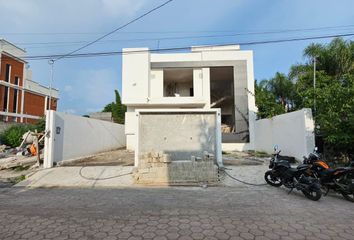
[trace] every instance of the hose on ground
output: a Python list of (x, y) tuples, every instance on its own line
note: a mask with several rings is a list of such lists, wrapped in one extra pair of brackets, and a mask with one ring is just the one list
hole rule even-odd
[(266, 183), (260, 184), (250, 183), (239, 179), (231, 175), (227, 172), (225, 168), (219, 168), (219, 171), (221, 171), (225, 173), (225, 175), (234, 180), (241, 183), (246, 185), (257, 186), (264, 186), (268, 184)]
[(84, 165), (82, 168), (81, 166), (79, 173), (80, 177), (81, 177), (87, 180), (91, 180), (95, 181), (106, 180), (110, 179), (117, 178), (124, 176), (130, 175), (133, 173), (131, 172), (122, 174), (114, 176), (102, 178), (87, 177), (82, 174), (82, 170), (86, 167)]

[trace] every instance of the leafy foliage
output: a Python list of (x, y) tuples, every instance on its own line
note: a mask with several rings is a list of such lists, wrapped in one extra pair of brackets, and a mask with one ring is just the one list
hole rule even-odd
[[(304, 51), (305, 63), (292, 65), (288, 76), (277, 73), (273, 79), (263, 81), (256, 85), (256, 104), (259, 110), (258, 116), (262, 118), (266, 117), (270, 117), (280, 113), (277, 104), (285, 108), (284, 111), (292, 111), (306, 107), (312, 108), (316, 126), (316, 133), (323, 138), (326, 148), (331, 150), (339, 154), (343, 154), (349, 156), (354, 154), (354, 42), (337, 38), (327, 45), (319, 44), (310, 44)], [(314, 88), (313, 69), (313, 59), (316, 58), (316, 88)]]
[(121, 103), (121, 100), (119, 92), (116, 89), (115, 91), (115, 102), (110, 103), (105, 106), (102, 112), (112, 112), (112, 115), (114, 122), (121, 124), (124, 124), (125, 120), (125, 113), (127, 109), (126, 106)]
[(257, 116), (260, 118), (269, 118), (280, 114), (285, 113), (285, 111), (283, 107), (278, 103), (277, 103), (275, 95), (268, 90), (262, 83), (259, 84), (258, 85), (256, 81), (255, 88), (256, 104), (258, 108)]
[(23, 134), (30, 130), (31, 131), (35, 130), (35, 126), (31, 125), (13, 125), (4, 131), (0, 136), (1, 142), (6, 145), (12, 147), (16, 147), (20, 145), (21, 143)]
[(44, 117), (40, 119), (39, 119), (37, 123), (33, 125), (27, 124), (22, 124), (14, 125), (8, 128), (3, 132), (0, 135), (0, 141), (4, 144), (11, 147), (16, 147), (20, 145), (22, 141), (22, 135), (28, 131), (33, 131), (37, 130), (37, 132), (44, 132), (45, 130), (45, 117)]

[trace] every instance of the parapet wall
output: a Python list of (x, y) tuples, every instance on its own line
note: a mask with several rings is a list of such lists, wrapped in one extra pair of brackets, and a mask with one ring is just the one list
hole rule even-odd
[(57, 163), (61, 161), (89, 156), (94, 154), (119, 148), (125, 147), (126, 143), (124, 131), (124, 125), (83, 117), (52, 111), (48, 111), (46, 121), (46, 129), (49, 133), (46, 138), (45, 143), (45, 152), (44, 167), (48, 168), (53, 166), (53, 163)]
[(309, 153), (312, 152), (315, 146), (314, 131), (314, 121), (313, 121), (311, 109), (306, 108), (301, 110), (279, 115), (269, 119), (262, 119), (255, 122), (255, 151), (263, 151), (269, 153), (273, 153), (274, 145), (278, 145), (281, 151), (281, 155), (285, 155), (294, 157), (298, 160), (302, 160), (303, 156), (308, 156)]

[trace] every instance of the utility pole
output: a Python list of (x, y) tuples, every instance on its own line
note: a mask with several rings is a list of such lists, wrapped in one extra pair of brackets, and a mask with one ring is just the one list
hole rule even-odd
[(314, 56), (313, 59), (313, 80), (314, 96), (314, 117), (316, 114), (316, 56)]
[(51, 67), (50, 74), (51, 76), (50, 77), (49, 92), (49, 102), (48, 106), (49, 105), (48, 109), (51, 110), (51, 104), (52, 86), (54, 75), (54, 60), (52, 59), (47, 62), (49, 63)]

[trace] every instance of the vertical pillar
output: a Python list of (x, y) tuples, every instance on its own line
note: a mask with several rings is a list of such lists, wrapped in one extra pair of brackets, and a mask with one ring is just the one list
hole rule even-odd
[(46, 133), (45, 139), (44, 156), (44, 160), (43, 167), (45, 168), (49, 168), (53, 167), (54, 157), (54, 149), (55, 125), (55, 118), (54, 111), (50, 110), (48, 110), (46, 114), (46, 126), (45, 135)]
[[(45, 116), (48, 109), (48, 96), (45, 96), (44, 112), (44, 114)], [(49, 110), (51, 110), (50, 108)]]
[(248, 108), (247, 75), (247, 60), (237, 61), (237, 62), (234, 66), (234, 90), (235, 112), (235, 124), (237, 140), (238, 143), (249, 143), (249, 117)]
[(210, 86), (210, 68), (204, 68), (202, 69), (203, 87), (203, 99), (205, 99), (206, 100), (205, 109), (210, 109), (210, 91), (211, 93)]

